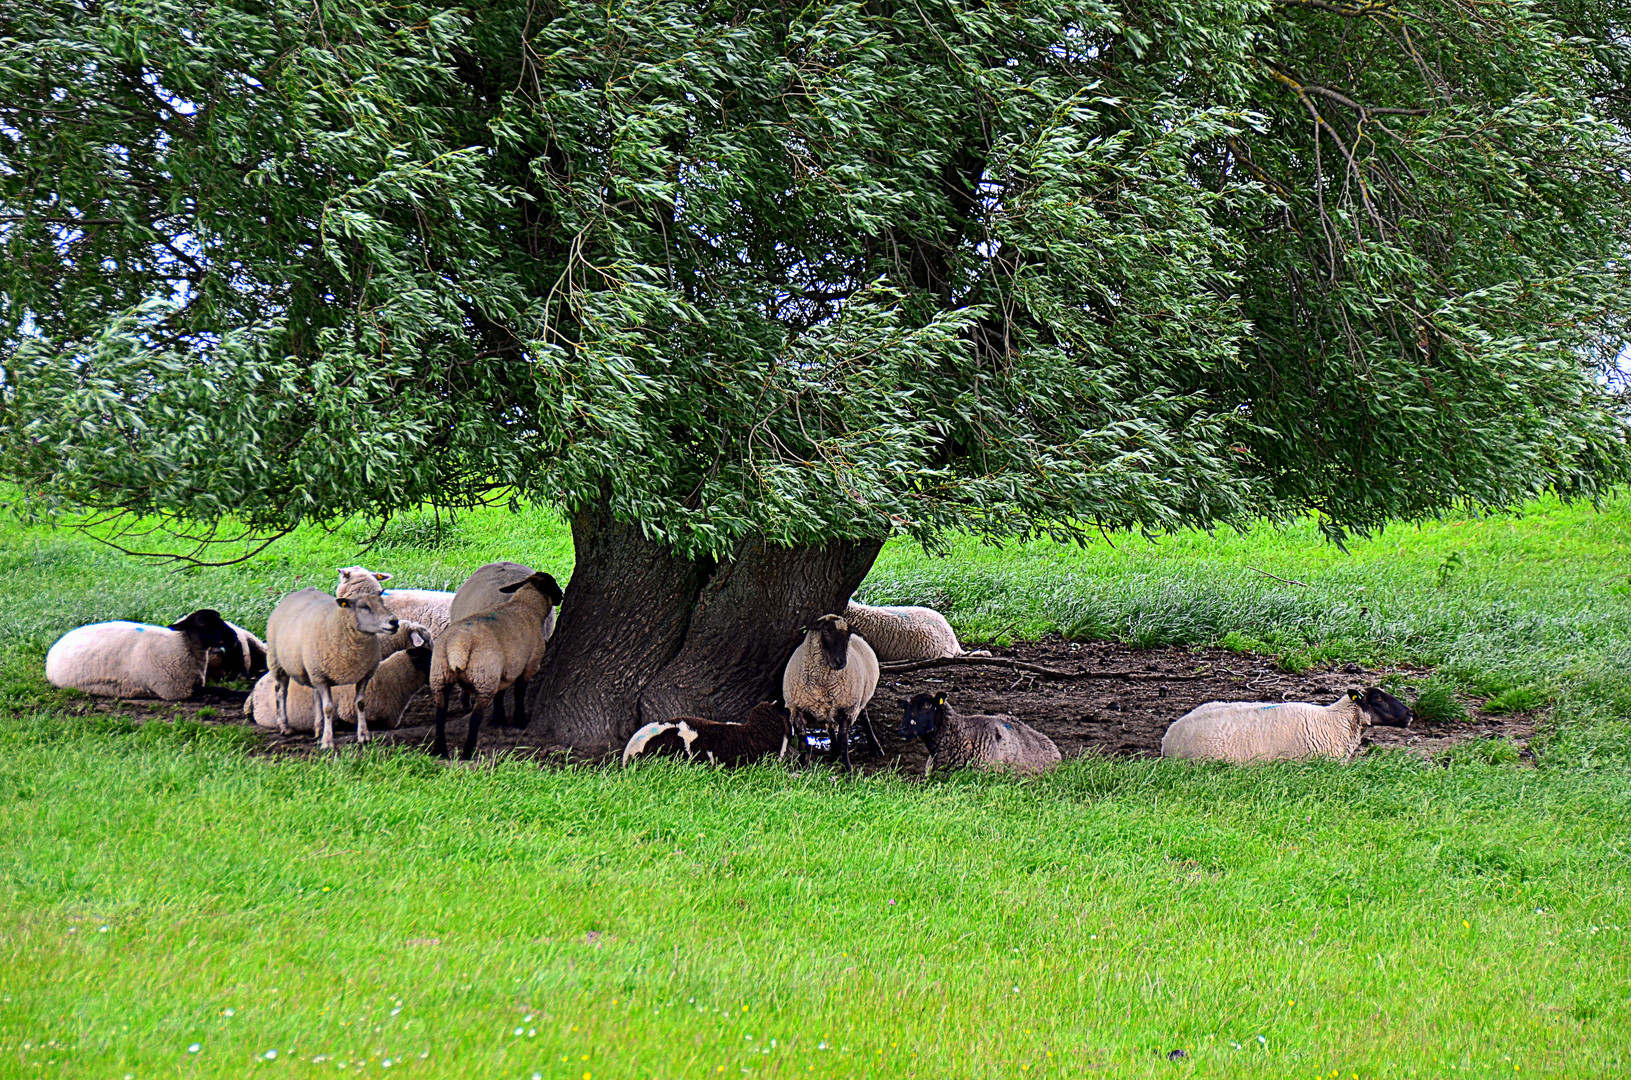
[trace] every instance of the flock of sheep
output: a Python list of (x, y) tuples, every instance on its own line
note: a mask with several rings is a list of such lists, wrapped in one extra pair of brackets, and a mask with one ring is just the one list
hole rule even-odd
[[(383, 588), (392, 575), (356, 566), (341, 569), (334, 594), (308, 587), (283, 597), (268, 620), (265, 642), (212, 609), (196, 611), (168, 627), (112, 621), (76, 628), (57, 641), (46, 658), (46, 675), (54, 685), (100, 696), (178, 700), (189, 697), (212, 677), (260, 677), (244, 709), (256, 725), (281, 732), (310, 731), (333, 750), (335, 718), (355, 724), (358, 743), (371, 739), (371, 727), (395, 728), (415, 694), (428, 687), (435, 711), (434, 753), (445, 758), (448, 694), (458, 688), (471, 708), (462, 759), (474, 756), (484, 716), (504, 725), (506, 693), (512, 701), (510, 723), (525, 728), (527, 686), (539, 669), (564, 594), (553, 576), (510, 561), (482, 565), (454, 592)], [(811, 726), (828, 732), (834, 755), (848, 768), (853, 727), (883, 756), (868, 710), (880, 679), (880, 662), (967, 657), (947, 620), (929, 607), (873, 607), (850, 602), (843, 613), (823, 615), (808, 631), (783, 670), (781, 702), (761, 702), (739, 723), (684, 716), (647, 724), (628, 739), (622, 763), (659, 754), (731, 765), (775, 757), (809, 758)], [(1236, 762), (1353, 755), (1367, 725), (1408, 726), (1413, 715), (1401, 701), (1375, 687), (1350, 691), (1333, 703), (1210, 702), (1192, 710), (1172, 723), (1162, 741), (1163, 756)], [(901, 699), (900, 739), (923, 739), (929, 754), (927, 769), (970, 767), (1041, 773), (1062, 760), (1052, 739), (1012, 716), (960, 713), (940, 694)]]

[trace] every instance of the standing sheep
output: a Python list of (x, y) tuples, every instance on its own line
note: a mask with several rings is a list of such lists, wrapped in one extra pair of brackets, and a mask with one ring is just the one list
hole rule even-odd
[(705, 759), (711, 763), (734, 766), (751, 763), (773, 754), (779, 758), (785, 754), (788, 746), (788, 714), (778, 703), (761, 702), (750, 711), (745, 723), (728, 723), (692, 717), (679, 717), (666, 723), (658, 722), (645, 725), (631, 737), (621, 758), (625, 768), (638, 756), (681, 756), (691, 759)]
[(291, 680), (314, 690), (314, 729), (322, 728), (321, 748), (334, 749), (333, 724), (336, 709), (330, 689), (335, 686), (355, 685), (357, 701), (357, 742), (366, 742), (370, 737), (365, 716), (367, 684), (381, 661), (380, 635), (396, 634), (400, 624), (379, 595), (334, 597), (312, 587), (290, 594), (277, 605), (267, 623), (268, 669), (276, 682), (276, 726), (280, 734), (288, 735), (287, 689)]
[(1407, 727), (1413, 718), (1411, 710), (1396, 698), (1375, 687), (1362, 691), (1353, 689), (1327, 707), (1308, 703), (1214, 702), (1201, 705), (1173, 723), (1162, 738), (1163, 757), (1228, 761), (1238, 763), (1277, 759), (1304, 759), (1314, 757), (1348, 758), (1359, 749), (1363, 728), (1370, 725)]
[(156, 697), (170, 702), (187, 698), (205, 683), (208, 664), (212, 655), (238, 648), (238, 638), (215, 609), (201, 609), (166, 627), (125, 621), (91, 624), (68, 632), (53, 645), (46, 658), (46, 676), (53, 685), (94, 695), (133, 698)]
[(901, 699), (898, 703), (906, 711), (898, 734), (904, 740), (923, 738), (929, 753), (925, 776), (936, 767), (948, 769), (972, 767), (1031, 773), (1047, 771), (1059, 764), (1062, 755), (1051, 739), (1011, 715), (962, 714), (948, 704), (944, 693), (933, 695), (919, 693), (909, 700)]
[[(496, 608), (510, 601), (512, 594), (503, 589), (525, 580), (535, 572), (532, 568), (511, 561), (499, 561), (482, 565), (464, 581), (454, 595), (449, 614), (450, 621), (458, 621)], [(552, 607), (542, 630), (545, 643), (552, 635), (556, 618), (555, 611)], [(495, 697), (493, 705), (494, 715), (502, 715), (504, 711), (504, 693), (500, 692)], [(470, 704), (468, 690), (464, 694), (464, 703), (467, 708)]]
[(861, 604), (852, 600), (846, 607), (843, 618), (853, 631), (866, 639), (880, 662), (942, 659), (966, 654), (945, 616), (931, 608), (912, 606), (881, 607)]
[[(788, 661), (783, 678), (783, 698), (789, 710), (794, 745), (801, 759), (807, 756), (807, 723), (812, 720), (829, 730), (846, 768), (851, 768), (849, 749), (851, 727), (857, 716), (862, 716), (876, 689), (879, 676), (878, 660), (865, 638), (853, 633), (842, 617), (831, 614), (821, 616)], [(883, 756), (868, 716), (864, 718), (864, 727), (876, 755)]]
[[(526, 686), (541, 664), (546, 644), (545, 627), (553, 624), (553, 609), (564, 597), (556, 580), (548, 573), (535, 573), (519, 582), (502, 587), (499, 591), (514, 596), (494, 609), (457, 620), (435, 642), (429, 681), (434, 701), (436, 733), (432, 752), (441, 757), (447, 757), (445, 733), (448, 688), (456, 684), (466, 689), (474, 698), (461, 760), (469, 760), (476, 750), (483, 716), (501, 691), (514, 688), (514, 723), (521, 728), (526, 726), (525, 704)], [(502, 721), (502, 714), (495, 712), (495, 721)]]
[[(427, 685), (432, 651), (430, 634), (421, 624), (413, 624), (407, 645), (382, 660), (367, 686), (366, 714), (373, 718), (372, 729), (397, 727), (409, 701)], [(277, 725), (275, 678), (269, 672), (259, 680), (245, 706), (245, 713), (261, 728), (275, 729)], [(311, 689), (292, 682), (288, 690), (287, 716), (289, 727), (298, 732), (314, 731), (315, 699)], [(356, 723), (356, 694), (353, 686), (335, 686), (332, 691), (338, 718), (349, 723)]]

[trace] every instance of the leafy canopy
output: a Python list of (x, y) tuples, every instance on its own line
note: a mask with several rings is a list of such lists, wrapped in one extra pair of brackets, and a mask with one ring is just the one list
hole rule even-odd
[(358, 512), (380, 517), (425, 502), (457, 508), (510, 491), (572, 511), (599, 503), (688, 552), (722, 552), (750, 532), (789, 542), (964, 528), (995, 538), (1133, 525), (1157, 529), (1316, 509), (1337, 530), (1468, 505), (1507, 506), (1546, 488), (1588, 496), (1627, 474), (1625, 429), (1598, 374), (1623, 313), (1618, 273), (1627, 234), (1618, 3), (1601, 7), (1445, 0), (876, 0), (770, 7), (674, 0), (385, 5), (369, 0), (13, 0), (0, 15), (0, 468), (42, 511), (67, 506), (156, 514), (181, 526), (232, 519), (266, 533)]

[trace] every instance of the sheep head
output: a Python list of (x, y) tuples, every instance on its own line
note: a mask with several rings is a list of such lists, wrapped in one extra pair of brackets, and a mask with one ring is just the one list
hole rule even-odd
[(553, 576), (543, 572), (535, 572), (528, 577), (509, 585), (499, 587), (498, 592), (506, 594), (513, 594), (525, 586), (530, 586), (543, 596), (551, 607), (558, 606), (565, 600), (563, 591)]
[(847, 666), (850, 639), (852, 632), (847, 623), (841, 616), (829, 614), (817, 619), (815, 631), (819, 636), (820, 649), (830, 668), (835, 671), (842, 670)]
[(904, 709), (904, 716), (898, 732), (899, 738), (908, 741), (933, 733), (944, 723), (948, 706), (943, 692), (934, 694), (920, 693), (909, 699), (901, 699), (896, 703)]
[(339, 568), (336, 595), (350, 596), (369, 595), (376, 595), (380, 593), (382, 583), (391, 579), (393, 575), (383, 572), (373, 572), (361, 566)]
[(398, 630), (399, 620), (386, 604), (381, 595), (336, 596), (336, 606), (352, 614), (357, 631), (367, 634), (386, 635), (393, 634)]
[(215, 609), (201, 609), (172, 624), (167, 628), (182, 633), (195, 646), (204, 651), (239, 652), (241, 648), (236, 634)]
[(1408, 727), (1414, 718), (1412, 710), (1397, 698), (1376, 687), (1362, 691), (1355, 689), (1349, 691), (1349, 696), (1358, 703), (1360, 714), (1365, 723), (1378, 726)]

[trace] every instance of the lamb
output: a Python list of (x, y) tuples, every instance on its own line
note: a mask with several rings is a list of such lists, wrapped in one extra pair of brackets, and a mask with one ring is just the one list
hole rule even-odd
[(215, 609), (201, 609), (166, 627), (125, 621), (107, 622), (82, 626), (67, 633), (52, 646), (46, 658), (46, 677), (56, 687), (76, 689), (91, 695), (133, 698), (155, 697), (167, 701), (185, 700), (205, 683), (210, 656), (238, 648), (238, 638)]
[[(427, 684), (433, 645), (428, 630), (419, 624), (412, 624), (408, 645), (381, 661), (368, 685), (365, 707), (375, 729), (397, 727), (409, 701)], [(245, 706), (245, 712), (260, 728), (277, 728), (275, 679), (269, 672), (259, 680)], [(297, 731), (312, 731), (315, 708), (311, 689), (295, 683), (288, 688), (288, 726)], [(339, 719), (356, 723), (355, 688), (350, 686), (333, 687), (333, 697)]]
[(883, 607), (860, 604), (851, 600), (842, 617), (855, 633), (862, 635), (874, 651), (880, 662), (940, 659), (966, 655), (954, 631), (944, 616), (931, 608), (911, 606)]
[(1239, 763), (1267, 760), (1324, 757), (1347, 759), (1359, 749), (1363, 728), (1370, 725), (1407, 727), (1414, 716), (1403, 702), (1376, 687), (1363, 691), (1353, 689), (1327, 707), (1309, 703), (1213, 702), (1201, 705), (1170, 725), (1162, 741), (1162, 757), (1217, 760)]
[(922, 737), (929, 752), (925, 776), (937, 766), (948, 769), (971, 767), (1039, 774), (1056, 766), (1061, 762), (1061, 753), (1051, 739), (1011, 715), (962, 714), (949, 705), (944, 694), (919, 693), (909, 700), (901, 699), (898, 703), (906, 711), (898, 734), (904, 741)]
[(254, 678), (266, 672), (266, 651), (264, 642), (251, 632), (229, 621), (225, 624), (234, 632), (238, 647), (226, 649), (217, 655), (211, 655), (207, 674), (207, 678)]
[(689, 759), (703, 758), (714, 764), (735, 766), (751, 763), (774, 753), (780, 759), (787, 751), (789, 725), (787, 712), (777, 703), (765, 701), (754, 706), (744, 723), (728, 723), (692, 717), (679, 717), (665, 723), (657, 722), (645, 725), (630, 739), (621, 758), (625, 768), (638, 756), (683, 756)]
[(336, 708), (330, 688), (354, 684), (357, 701), (357, 742), (366, 742), (370, 737), (366, 719), (367, 687), (382, 658), (380, 636), (397, 633), (400, 624), (379, 595), (336, 597), (310, 587), (285, 596), (267, 621), (268, 671), (275, 678), (277, 731), (289, 735), (287, 697), (290, 680), (314, 690), (314, 731), (321, 726), (321, 747), (334, 749), (333, 724)]
[(850, 768), (849, 740), (852, 723), (859, 716), (864, 718), (864, 729), (878, 757), (883, 753), (864, 711), (876, 689), (879, 676), (878, 659), (865, 639), (852, 631), (843, 617), (830, 614), (821, 616), (789, 660), (783, 674), (783, 698), (790, 712), (792, 739), (801, 759), (807, 756), (807, 721), (814, 720), (829, 731), (846, 769)]
[[(436, 734), (432, 753), (446, 758), (447, 689), (455, 684), (463, 687), (475, 697), (461, 760), (469, 760), (476, 750), (482, 718), (499, 692), (514, 687), (514, 723), (526, 727), (525, 702), (527, 682), (535, 675), (543, 659), (546, 641), (544, 631), (553, 621), (553, 609), (564, 597), (555, 579), (547, 573), (535, 573), (498, 591), (514, 596), (496, 608), (455, 621), (435, 642), (429, 681), (435, 705)], [(495, 710), (495, 719), (501, 720), (503, 715)]]
[[(493, 610), (509, 601), (512, 594), (501, 591), (504, 587), (523, 581), (535, 572), (531, 568), (515, 562), (500, 561), (485, 564), (473, 572), (461, 585), (455, 594), (449, 613), (449, 621), (458, 621), (470, 616)], [(555, 613), (552, 607), (543, 628), (543, 638), (546, 643), (552, 635), (555, 624)], [(494, 715), (502, 715), (504, 710), (504, 695), (501, 691), (495, 697), (493, 705)], [(464, 695), (464, 703), (467, 708), (470, 704), (468, 690)]]
[[(426, 645), (431, 643), (434, 636), (425, 624), (398, 616), (398, 629), (390, 635), (380, 635), (379, 639), (380, 647), (381, 663), (387, 658), (412, 646), (415, 635), (422, 636)], [(391, 614), (396, 614), (394, 607)]]

